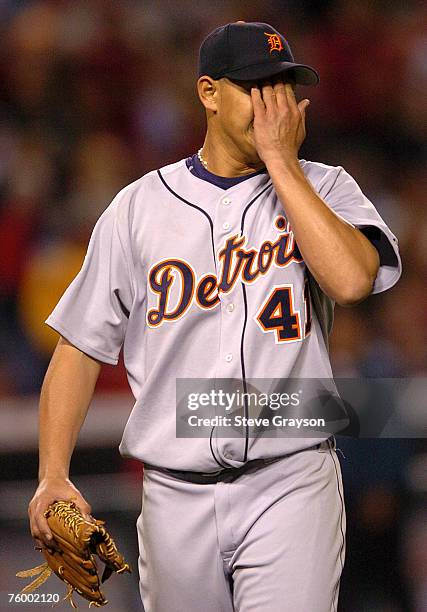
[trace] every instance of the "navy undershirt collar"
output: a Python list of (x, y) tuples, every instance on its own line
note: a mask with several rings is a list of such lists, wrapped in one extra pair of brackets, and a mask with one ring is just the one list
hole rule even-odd
[(265, 168), (253, 173), (239, 177), (222, 177), (214, 174), (207, 170), (201, 163), (196, 153), (190, 157), (186, 159), (186, 165), (191, 173), (201, 179), (209, 182), (225, 190), (228, 189), (241, 182), (255, 176), (266, 172)]

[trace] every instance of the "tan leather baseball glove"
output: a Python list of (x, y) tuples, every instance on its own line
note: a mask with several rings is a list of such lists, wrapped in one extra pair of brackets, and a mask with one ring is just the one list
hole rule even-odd
[(120, 573), (126, 571), (131, 572), (129, 565), (125, 562), (123, 557), (118, 551), (112, 538), (103, 526), (106, 522), (99, 520), (92, 522), (86, 520), (74, 502), (64, 501), (58, 501), (48, 507), (45, 513), (49, 527), (60, 551), (42, 549), (46, 562), (34, 568), (18, 572), (16, 576), (24, 578), (39, 575), (36, 579), (24, 588), (20, 593), (27, 593), (34, 590), (46, 581), (53, 572), (68, 585), (68, 590), (62, 601), (69, 600), (72, 607), (77, 608), (72, 596), (74, 591), (90, 602), (89, 607), (94, 606), (99, 607), (108, 603), (100, 589), (100, 582), (95, 555), (105, 564), (101, 582), (109, 578), (113, 572)]

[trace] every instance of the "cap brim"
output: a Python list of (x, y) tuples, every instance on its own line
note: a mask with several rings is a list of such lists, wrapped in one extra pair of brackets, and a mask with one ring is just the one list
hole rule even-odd
[(231, 71), (223, 75), (233, 80), (260, 80), (275, 76), (284, 72), (293, 72), (295, 77), (296, 84), (303, 85), (317, 85), (320, 79), (318, 73), (312, 68), (306, 65), (283, 61), (284, 62), (271, 63), (263, 64), (255, 66), (251, 66)]

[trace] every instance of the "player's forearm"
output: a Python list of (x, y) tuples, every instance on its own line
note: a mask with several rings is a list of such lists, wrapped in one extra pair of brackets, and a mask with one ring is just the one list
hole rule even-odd
[(290, 162), (279, 160), (267, 166), (279, 198), (283, 205), (300, 251), (308, 267), (323, 290), (339, 304), (347, 305), (361, 301), (371, 292), (379, 267), (379, 256), (376, 250), (361, 232), (338, 217), (327, 205), (314, 190), (305, 176), (297, 160)]
[(68, 478), (71, 456), (75, 446), (78, 434), (85, 419), (101, 367), (99, 363), (86, 355), (71, 345), (66, 340), (61, 339), (51, 360), (41, 391), (39, 413), (39, 480), (46, 478)]

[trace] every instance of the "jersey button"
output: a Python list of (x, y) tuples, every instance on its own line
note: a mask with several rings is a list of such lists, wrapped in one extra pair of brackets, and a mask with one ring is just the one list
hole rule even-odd
[(226, 197), (226, 198), (223, 199), (222, 202), (225, 206), (227, 206), (231, 204), (231, 199), (230, 199)]
[(233, 358), (233, 356), (230, 352), (229, 354), (227, 354), (225, 358), (226, 362), (231, 362)]
[(230, 223), (228, 222), (224, 222), (222, 227), (223, 227), (224, 230), (226, 230), (230, 229)]
[(234, 303), (229, 303), (226, 308), (226, 310), (230, 313), (234, 311), (235, 307)]

